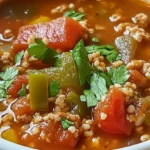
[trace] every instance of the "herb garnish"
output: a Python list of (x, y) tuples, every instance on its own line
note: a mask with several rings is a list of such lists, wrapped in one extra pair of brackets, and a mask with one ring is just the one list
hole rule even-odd
[(109, 45), (99, 45), (101, 46), (97, 45), (90, 45), (92, 46), (87, 46), (86, 49), (87, 52), (90, 53), (100, 52), (100, 54), (106, 57), (108, 61), (112, 63), (112, 62), (116, 60), (120, 60), (121, 58), (121, 57), (117, 51), (113, 46)]
[(81, 21), (85, 15), (85, 14), (81, 12), (77, 12), (74, 10), (70, 10), (66, 12), (65, 11), (64, 16), (67, 17), (74, 19), (78, 21)]
[(0, 83), (0, 101), (4, 100), (5, 99), (7, 95), (6, 96), (7, 92), (6, 91), (13, 81), (14, 78), (19, 72), (20, 71), (12, 67), (8, 67), (10, 68), (7, 68), (5, 72), (1, 72), (0, 74), (0, 78), (4, 80), (1, 80)]
[(60, 90), (60, 84), (56, 81), (54, 80), (50, 83), (49, 88), (49, 95), (52, 97), (56, 96), (59, 92)]
[(116, 68), (108, 69), (108, 75), (110, 78), (113, 84), (124, 84), (128, 79), (130, 75), (128, 69), (124, 66), (126, 65), (121, 65), (120, 67)]
[(106, 82), (104, 78), (95, 73), (93, 73), (92, 77), (90, 79), (90, 88), (89, 90), (85, 90), (84, 93), (85, 94), (80, 96), (81, 101), (87, 102), (87, 106), (89, 107), (96, 106), (96, 105), (98, 102), (99, 101), (100, 101), (102, 96), (106, 94), (107, 92)]
[(26, 95), (26, 88), (25, 84), (22, 84), (22, 88), (21, 89), (18, 93), (19, 96), (22, 97)]
[(88, 55), (84, 46), (84, 44), (83, 40), (80, 40), (77, 44), (73, 50), (72, 54), (76, 65), (78, 70), (80, 85), (86, 84), (85, 83), (86, 81), (89, 76), (90, 76), (91, 72), (91, 68), (90, 63), (88, 57)]
[(61, 118), (61, 124), (63, 128), (63, 129), (67, 129), (75, 123), (68, 120), (65, 118)]
[(19, 66), (21, 64), (21, 60), (24, 54), (24, 51), (19, 52), (17, 55), (16, 53), (15, 60), (15, 66)]
[(93, 37), (92, 40), (92, 42), (98, 43), (99, 41), (99, 39), (95, 37)]
[(37, 38), (35, 38), (35, 42), (34, 44), (30, 44), (27, 50), (28, 50), (29, 55), (30, 55), (38, 59), (43, 59), (41, 60), (45, 63), (54, 63), (56, 58), (58, 58), (58, 54), (59, 55), (56, 51), (52, 49), (47, 47), (42, 41)]
[(10, 68), (7, 68), (5, 72), (0, 73), (0, 78), (1, 78), (6, 81), (11, 80), (18, 74), (19, 70), (16, 69), (12, 67), (8, 67)]

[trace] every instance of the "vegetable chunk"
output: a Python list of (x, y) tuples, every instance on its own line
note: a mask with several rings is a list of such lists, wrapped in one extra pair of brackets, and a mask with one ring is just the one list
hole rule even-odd
[(17, 100), (12, 106), (12, 110), (15, 114), (16, 116), (20, 116), (28, 114), (32, 114), (33, 112), (33, 111), (30, 106), (30, 101), (26, 98), (21, 98)]
[(48, 46), (54, 49), (60, 49), (63, 51), (67, 51), (74, 48), (75, 44), (80, 40), (84, 31), (82, 26), (76, 21), (70, 18), (64, 17), (62, 17), (47, 23), (43, 23), (32, 25), (27, 25), (20, 28), (18, 36), (16, 40), (14, 41), (13, 46), (15, 52), (21, 51), (23, 49), (25, 50), (28, 46), (27, 40), (31, 35), (35, 35), (37, 38), (41, 39), (45, 38), (45, 37), (49, 39), (49, 43)]
[(39, 110), (44, 111), (48, 110), (48, 85), (47, 78), (46, 74), (30, 74), (29, 77), (29, 83), (30, 99), (30, 104), (32, 109), (35, 110)]
[(28, 81), (27, 76), (23, 75), (20, 75), (16, 77), (9, 88), (8, 89), (8, 94), (12, 96), (10, 97), (17, 98), (18, 97), (18, 93), (21, 89), (23, 84), (26, 85), (28, 84)]
[(126, 120), (125, 104), (124, 103), (125, 99), (125, 95), (118, 89), (116, 88), (114, 88), (110, 90), (108, 94), (108, 99), (107, 99), (103, 102), (99, 102), (95, 109), (94, 114), (94, 119), (97, 124), (104, 130), (110, 133), (118, 133), (125, 134), (129, 135), (131, 133), (132, 129), (132, 124)]

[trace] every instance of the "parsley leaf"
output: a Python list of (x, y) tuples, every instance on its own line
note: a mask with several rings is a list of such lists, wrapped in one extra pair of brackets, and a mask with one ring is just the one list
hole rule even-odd
[(85, 101), (87, 102), (87, 106), (89, 107), (96, 106), (96, 105), (98, 102), (99, 101), (100, 101), (102, 96), (106, 94), (108, 90), (107, 91), (106, 83), (105, 79), (100, 76), (99, 75), (94, 73), (91, 78), (90, 81), (90, 90), (86, 90), (84, 91), (84, 95), (82, 95), (80, 96), (80, 100), (85, 102)]
[(0, 88), (0, 101), (2, 101), (6, 98), (7, 94), (5, 89)]
[(89, 76), (90, 76), (91, 72), (91, 68), (90, 63), (88, 59), (88, 55), (85, 49), (83, 40), (80, 40), (75, 47), (72, 53), (73, 57), (74, 60), (78, 70), (80, 85), (86, 84), (85, 83), (86, 81)]
[(57, 59), (59, 54), (55, 51), (52, 49), (47, 47), (42, 41), (37, 38), (35, 38), (35, 42), (34, 44), (30, 44), (28, 48), (28, 51), (29, 55), (30, 55), (38, 59), (43, 59), (41, 60), (45, 63), (54, 63), (56, 59), (57, 56)]
[(55, 63), (57, 59), (58, 61), (59, 58), (59, 54), (55, 51), (52, 49), (48, 48), (44, 54), (43, 58), (42, 58), (44, 63)]
[(91, 78), (90, 84), (91, 88), (91, 89), (96, 96), (97, 100), (99, 101), (103, 95), (105, 95), (107, 92), (106, 82), (105, 79), (100, 76), (98, 76), (98, 75), (94, 73), (92, 77)]
[(19, 66), (21, 64), (21, 60), (24, 54), (24, 51), (19, 52), (17, 55), (16, 53), (15, 60), (15, 66)]
[(61, 124), (63, 128), (63, 129), (67, 129), (75, 123), (68, 120), (65, 118), (61, 118)]
[(0, 77), (4, 80), (6, 81), (11, 80), (18, 74), (19, 70), (16, 69), (12, 67), (8, 67), (10, 68), (7, 68), (5, 72), (0, 73)]
[(93, 37), (92, 40), (92, 42), (98, 43), (99, 41), (99, 39), (95, 37)]
[(87, 102), (87, 106), (89, 107), (96, 106), (98, 102), (92, 90), (84, 90), (84, 95), (82, 95), (80, 96), (80, 100), (83, 102)]
[(91, 45), (93, 46), (87, 46), (86, 49), (87, 52), (90, 53), (100, 52), (100, 54), (106, 57), (109, 62), (113, 62), (113, 61), (121, 59), (121, 58), (118, 52), (117, 51), (113, 46), (109, 45), (99, 45), (101, 46), (95, 45)]
[(19, 72), (20, 71), (12, 67), (9, 68), (7, 68), (5, 72), (1, 72), (0, 74), (0, 78), (4, 79), (2, 80), (0, 80), (0, 101), (4, 100), (5, 97), (6, 99), (7, 94), (6, 96), (7, 92), (6, 91), (13, 81), (14, 78)]
[(37, 38), (35, 38), (35, 43), (34, 44), (30, 44), (27, 50), (28, 50), (28, 53), (32, 56), (33, 56), (38, 59), (44, 58), (43, 57), (47, 49), (47, 47), (42, 41)]
[(95, 66), (93, 64), (93, 69), (95, 73), (99, 75), (103, 78), (105, 79), (107, 87), (109, 88), (109, 86), (113, 84), (108, 74), (108, 72), (104, 72), (100, 70)]
[(126, 65), (121, 65), (120, 67), (116, 68), (115, 68), (108, 70), (108, 74), (111, 79), (111, 80), (113, 83), (114, 84), (124, 84), (128, 79), (130, 75), (128, 69), (124, 66)]
[(67, 17), (72, 18), (78, 21), (81, 21), (85, 15), (86, 14), (79, 12), (74, 11), (76, 10), (70, 10), (66, 12), (65, 11), (64, 16)]
[(22, 97), (26, 95), (26, 88), (25, 84), (22, 84), (22, 88), (21, 89), (18, 93), (19, 96)]
[(52, 97), (56, 96), (59, 92), (60, 90), (60, 84), (56, 81), (54, 80), (50, 83), (49, 88), (49, 95)]

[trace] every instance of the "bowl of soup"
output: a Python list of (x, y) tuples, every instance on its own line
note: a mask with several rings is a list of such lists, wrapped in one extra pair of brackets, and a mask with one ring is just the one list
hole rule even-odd
[(72, 150), (93, 149), (110, 150), (114, 149), (127, 150), (148, 150), (150, 146), (150, 64), (150, 9), (149, 1), (124, 0), (120, 1), (116, 0), (92, 0), (79, 0), (75, 1), (71, 0), (42, 1), (16, 0), (9, 0), (0, 2), (0, 20), (1, 24), (0, 29), (0, 138), (0, 149), (5, 150), (11, 149), (17, 150), (18, 149), (27, 150), (34, 149), (45, 150), (58, 149)]

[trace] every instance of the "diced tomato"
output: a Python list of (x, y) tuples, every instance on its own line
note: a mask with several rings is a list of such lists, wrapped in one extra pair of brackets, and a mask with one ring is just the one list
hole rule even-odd
[(20, 76), (16, 76), (16, 77), (9, 88), (8, 89), (8, 95), (11, 95), (11, 97), (16, 98), (18, 97), (18, 93), (22, 87), (22, 83), (23, 84), (27, 85), (28, 83), (28, 81), (27, 76), (23, 75), (18, 75)]
[(77, 138), (74, 134), (67, 130), (64, 130), (61, 126), (60, 122), (56, 122), (52, 121), (47, 125), (44, 124), (41, 128), (41, 132), (42, 131), (46, 134), (48, 139), (53, 143), (55, 144), (64, 145), (66, 147), (73, 147), (71, 148), (75, 147), (76, 143), (77, 145), (78, 137)]
[(42, 60), (37, 60), (35, 61), (31, 61), (30, 63), (30, 67), (34, 67), (32, 68), (36, 69), (34, 68), (39, 69), (47, 68), (51, 65), (50, 64), (42, 62)]
[(130, 76), (129, 81), (135, 83), (136, 85), (140, 87), (141, 86), (145, 86), (147, 82), (147, 80), (145, 76), (143, 74), (136, 70), (131, 70), (130, 72)]
[(20, 116), (24, 115), (31, 114), (33, 113), (32, 109), (31, 109), (29, 100), (26, 98), (21, 98), (17, 100), (12, 106), (12, 110), (15, 114), (16, 116)]
[(48, 46), (54, 49), (59, 49), (63, 51), (68, 51), (74, 48), (75, 44), (81, 39), (84, 31), (83, 27), (76, 21), (70, 18), (62, 17), (47, 23), (43, 23), (32, 25), (27, 25), (20, 28), (18, 36), (16, 40), (15, 42), (14, 40), (13, 47), (15, 52), (21, 51), (23, 48), (24, 50), (28, 47), (27, 40), (28, 39), (30, 35), (36, 35), (36, 37), (41, 39), (45, 38), (45, 37), (49, 39), (50, 42), (49, 42)]
[[(129, 135), (131, 133), (133, 125), (126, 120), (125, 103), (125, 96), (118, 88), (114, 88), (110, 90), (108, 94), (108, 98), (103, 102), (99, 102), (97, 106), (95, 107), (94, 114), (94, 118), (95, 122), (98, 126), (99, 127), (107, 132), (112, 133), (118, 133), (125, 134)], [(101, 119), (102, 112), (103, 113), (107, 115), (108, 116), (104, 119)]]

